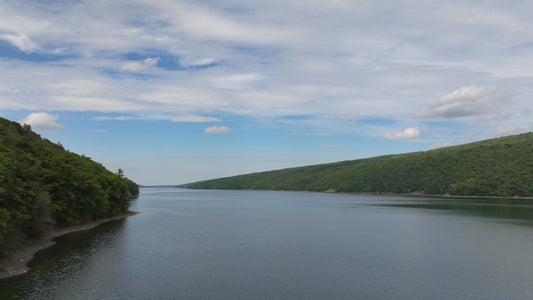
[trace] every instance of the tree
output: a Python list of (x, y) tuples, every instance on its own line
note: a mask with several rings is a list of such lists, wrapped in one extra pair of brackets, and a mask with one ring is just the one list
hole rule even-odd
[(24, 239), (34, 239), (57, 226), (80, 224), (104, 218), (126, 213), (129, 205), (129, 197), (138, 194), (138, 185), (125, 177), (121, 168), (115, 175), (102, 165), (86, 157), (65, 150), (60, 143), (55, 144), (31, 131), (31, 127), (0, 118), (0, 257), (8, 254), (22, 244)]

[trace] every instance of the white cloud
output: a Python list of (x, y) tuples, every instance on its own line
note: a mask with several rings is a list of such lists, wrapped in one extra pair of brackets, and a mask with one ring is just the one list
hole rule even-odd
[[(177, 1), (162, 1), (155, 5), (159, 13), (158, 17), (167, 21), (173, 28), (173, 29), (186, 34), (187, 36), (205, 41), (219, 41), (256, 44), (284, 43), (297, 39), (306, 31), (286, 25), (282, 26), (273, 23), (267, 24), (261, 24), (252, 18), (242, 19), (230, 14), (228, 10), (224, 11), (213, 8), (206, 5), (198, 5)], [(146, 3), (153, 5), (153, 1), (145, 0), (140, 0)], [(246, 3), (239, 3), (238, 6), (246, 6)]]
[(213, 64), (216, 60), (213, 58), (201, 58), (193, 56), (187, 56), (179, 58), (180, 64), (184, 67), (194, 67), (205, 66)]
[(493, 131), (492, 136), (495, 137), (501, 137), (505, 136), (514, 135), (520, 133), (521, 129), (520, 127), (514, 126), (500, 126)]
[(342, 147), (337, 145), (329, 145), (324, 147), (326, 149), (342, 149)]
[(259, 74), (252, 73), (250, 74), (239, 74), (216, 77), (209, 80), (217, 87), (227, 89), (242, 89), (246, 88), (249, 84), (257, 82), (263, 80), (264, 77)]
[(203, 116), (193, 115), (187, 115), (185, 116), (176, 116), (171, 118), (172, 123), (173, 122), (184, 122), (195, 123), (214, 122), (221, 120), (217, 118)]
[(213, 126), (205, 129), (204, 133), (209, 134), (226, 134), (231, 132), (232, 131), (230, 128), (223, 126), (219, 127), (215, 126)]
[(146, 59), (142, 62), (129, 62), (122, 65), (121, 70), (121, 71), (126, 72), (130, 72), (134, 73), (147, 71), (149, 69), (157, 65), (158, 61), (159, 61), (159, 57), (155, 57), (157, 58), (148, 58)]
[(37, 48), (37, 46), (26, 34), (22, 33), (18, 33), (12, 34), (7, 33), (3, 34), (0, 34), (0, 40), (4, 40), (10, 43), (21, 50), (22, 51), (26, 53), (30, 53), (35, 51)]
[(62, 129), (63, 125), (57, 123), (58, 117), (57, 115), (52, 115), (45, 112), (41, 112), (37, 113), (32, 113), (25, 118), (19, 123), (24, 124), (32, 125), (32, 129), (49, 131)]
[(121, 121), (132, 120), (139, 120), (143, 119), (141, 117), (131, 116), (96, 116), (98, 117), (93, 117), (93, 120), (100, 121), (104, 121), (117, 120)]
[(133, 115), (113, 116), (101, 116), (93, 117), (93, 120), (100, 121), (119, 120), (117, 121), (130, 120), (153, 120), (151, 121), (160, 120), (166, 120), (174, 122), (185, 123), (195, 123), (216, 122), (221, 120), (217, 118), (197, 115), (186, 115), (174, 116), (159, 114), (147, 114), (143, 115), (139, 115), (131, 116)]
[(387, 139), (394, 140), (398, 140), (415, 139), (421, 136), (420, 131), (418, 127), (410, 127), (412, 128), (407, 128), (404, 130), (400, 132), (398, 132), (394, 134), (386, 134), (385, 137)]
[(438, 102), (419, 112), (418, 117), (423, 118), (454, 118), (472, 116), (484, 115), (497, 112), (497, 108), (501, 104), (508, 102), (513, 95), (512, 93), (503, 90), (495, 86), (466, 86), (442, 97)]

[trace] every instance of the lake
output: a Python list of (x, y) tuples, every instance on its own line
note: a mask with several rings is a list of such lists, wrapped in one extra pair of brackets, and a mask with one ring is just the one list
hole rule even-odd
[(140, 197), (132, 202), (131, 210), (143, 213), (123, 220), (105, 224), (93, 230), (69, 234), (58, 239), (56, 245), (40, 252), (31, 263), (32, 270), (25, 275), (0, 281), (0, 299), (533, 299), (533, 200), (470, 199), (290, 192), (192, 190), (167, 188), (142, 188)]

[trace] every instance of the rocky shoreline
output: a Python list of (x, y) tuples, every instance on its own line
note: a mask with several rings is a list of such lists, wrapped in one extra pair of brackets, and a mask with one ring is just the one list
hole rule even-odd
[(31, 242), (11, 257), (9, 258), (0, 260), (0, 264), (3, 268), (0, 272), (0, 279), (21, 275), (29, 271), (30, 270), (27, 265), (34, 257), (37, 252), (52, 246), (56, 243), (53, 239), (60, 236), (74, 232), (92, 229), (102, 224), (109, 222), (126, 218), (138, 214), (138, 212), (131, 212), (126, 215), (122, 215), (99, 220), (90, 223), (57, 229), (45, 234), (39, 240)]

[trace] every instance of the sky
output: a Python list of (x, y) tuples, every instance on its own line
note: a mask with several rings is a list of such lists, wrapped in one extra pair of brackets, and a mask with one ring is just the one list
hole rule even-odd
[(533, 1), (445, 1), (399, 0), (395, 1), (299, 0), (212, 0), (192, 1), (170, 0), (33, 0), (1, 0), (0, 8), (0, 116), (17, 122), (30, 124), (36, 132), (71, 151), (91, 157), (113, 171), (121, 168), (129, 178), (143, 185), (177, 184), (259, 171), (393, 154), (428, 150), (486, 139), (533, 131), (533, 87)]

